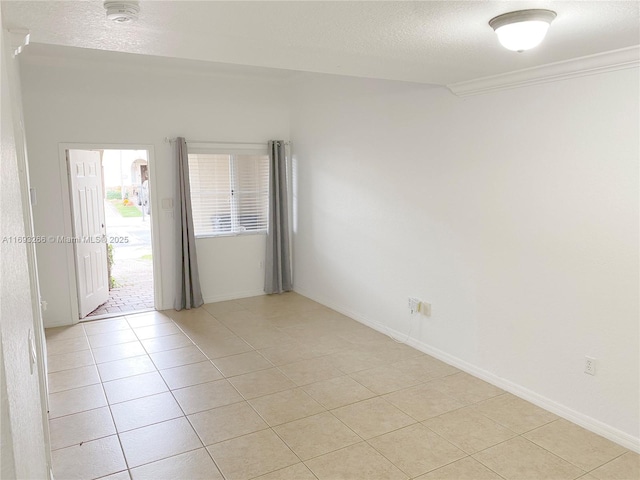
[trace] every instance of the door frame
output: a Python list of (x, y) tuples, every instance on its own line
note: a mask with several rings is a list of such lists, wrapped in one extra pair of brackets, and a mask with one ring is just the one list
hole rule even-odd
[[(150, 189), (151, 210), (157, 214), (151, 214), (151, 233), (154, 294), (154, 310), (162, 310), (162, 295), (159, 232), (159, 216), (157, 212), (161, 212), (158, 198), (157, 185), (157, 178), (155, 164), (154, 146), (146, 144), (120, 144), (98, 143), (59, 143), (60, 180), (62, 191), (62, 203), (64, 215), (64, 237), (73, 237), (73, 228), (72, 211), (68, 173), (67, 150), (146, 150), (148, 154), (148, 168), (150, 183), (155, 187)], [(69, 301), (74, 325), (80, 322), (79, 313), (76, 264), (74, 256), (74, 248), (73, 243), (65, 245), (69, 285), (74, 285), (74, 288), (70, 289)]]

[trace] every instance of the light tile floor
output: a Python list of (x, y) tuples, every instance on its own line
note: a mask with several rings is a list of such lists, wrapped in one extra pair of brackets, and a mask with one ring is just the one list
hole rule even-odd
[(239, 480), (256, 478), (286, 480), (382, 479), (461, 480), (503, 479), (560, 480), (568, 479), (629, 480), (640, 479), (640, 457), (620, 446), (371, 329), (299, 295), (293, 293), (214, 303), (189, 311), (150, 312), (48, 330), (51, 440), (55, 479)]

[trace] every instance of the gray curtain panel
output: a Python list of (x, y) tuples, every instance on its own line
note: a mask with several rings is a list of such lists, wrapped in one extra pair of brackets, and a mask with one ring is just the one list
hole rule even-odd
[(268, 230), (266, 242), (265, 281), (264, 291), (268, 294), (279, 293), (292, 290), (292, 276), (290, 258), (288, 203), (286, 171), (286, 157), (284, 141), (269, 141), (268, 145), (269, 155), (269, 213)]
[(196, 308), (204, 304), (199, 280), (197, 258), (192, 213), (190, 191), (187, 144), (183, 137), (178, 137), (175, 142), (175, 156), (177, 168), (177, 195), (178, 203), (175, 216), (177, 235), (177, 245), (176, 254), (177, 258), (176, 277), (176, 290), (174, 308), (178, 310)]

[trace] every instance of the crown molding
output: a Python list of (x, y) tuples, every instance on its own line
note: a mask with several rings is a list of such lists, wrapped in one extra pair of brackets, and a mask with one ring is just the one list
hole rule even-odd
[(28, 29), (8, 29), (9, 40), (12, 51), (12, 56), (15, 57), (20, 54), (23, 50), (30, 42), (30, 33)]
[(489, 93), (502, 90), (553, 82), (578, 77), (615, 71), (630, 68), (636, 68), (640, 66), (640, 45), (625, 48), (544, 65), (476, 79), (467, 81), (448, 84), (447, 88), (460, 97), (464, 97)]

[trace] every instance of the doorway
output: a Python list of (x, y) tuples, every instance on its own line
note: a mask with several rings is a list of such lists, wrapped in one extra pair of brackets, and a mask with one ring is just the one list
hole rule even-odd
[(154, 278), (152, 225), (151, 188), (149, 173), (149, 150), (109, 149), (68, 149), (66, 153), (68, 165), (77, 291), (79, 320), (92, 320), (154, 309)]

